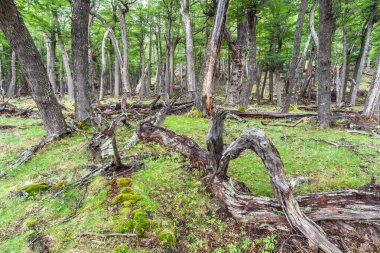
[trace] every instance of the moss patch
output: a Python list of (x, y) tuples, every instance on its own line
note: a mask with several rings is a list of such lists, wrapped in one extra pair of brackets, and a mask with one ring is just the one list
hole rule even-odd
[(175, 246), (176, 242), (176, 238), (173, 231), (166, 229), (162, 231), (161, 231), (158, 236), (159, 241), (165, 246)]
[(51, 188), (51, 186), (45, 183), (33, 183), (35, 184), (31, 184), (23, 186), (18, 188), (19, 191), (24, 191), (28, 193), (30, 195), (36, 195), (41, 192), (44, 191), (45, 191)]
[(135, 194), (127, 193), (121, 193), (112, 199), (111, 203), (115, 205), (116, 204), (128, 201), (130, 205), (131, 204), (134, 204), (141, 200), (141, 196)]
[(127, 178), (123, 177), (122, 178), (118, 178), (116, 181), (117, 187), (120, 188), (129, 186), (132, 182), (133, 180), (131, 178)]

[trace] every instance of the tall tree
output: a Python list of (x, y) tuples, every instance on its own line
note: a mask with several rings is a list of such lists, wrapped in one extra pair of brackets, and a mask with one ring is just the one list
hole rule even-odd
[(210, 116), (213, 108), (214, 76), (217, 65), (220, 48), (225, 28), (228, 8), (229, 6), (229, 0), (219, 0), (214, 21), (213, 31), (212, 32), (210, 41), (207, 50), (206, 60), (205, 61), (204, 76), (202, 84), (202, 98), (203, 114)]
[(288, 73), (288, 79), (285, 85), (284, 93), (285, 97), (284, 96), (285, 100), (283, 104), (282, 112), (287, 113), (290, 105), (293, 94), (293, 89), (296, 84), (296, 72), (297, 68), (300, 58), (300, 51), (302, 35), (304, 19), (307, 7), (308, 0), (301, 0), (300, 8), (299, 10), (297, 22), (295, 35), (294, 40), (292, 57)]
[(363, 112), (363, 116), (370, 118), (376, 118), (379, 122), (380, 120), (380, 53), (377, 60), (376, 68), (373, 77), (372, 83), (368, 94)]
[(185, 28), (186, 38), (186, 57), (187, 83), (188, 87), (189, 99), (192, 100), (196, 99), (196, 86), (195, 65), (195, 61), (194, 50), (193, 39), (192, 26), (189, 13), (189, 0), (181, 0), (181, 11)]
[(334, 25), (334, 17), (332, 7), (332, 0), (320, 0), (319, 3), (319, 35), (318, 33), (319, 41), (317, 63), (318, 100), (318, 125), (322, 127), (326, 127), (331, 125), (332, 116), (331, 113), (331, 86), (332, 82), (331, 69), (331, 59), (332, 37)]
[(0, 6), (0, 24), (2, 29), (10, 43), (20, 62), (23, 74), (24, 74), (34, 99), (36, 103), (47, 132), (48, 137), (60, 136), (68, 131), (65, 120), (62, 113), (61, 108), (54, 94), (41, 57), (21, 17), (21, 16), (12, 0), (2, 0)]
[(89, 71), (88, 52), (89, 48), (88, 41), (88, 31), (90, 8), (90, 0), (72, 0), (72, 31), (71, 29), (72, 42), (73, 75), (75, 90), (75, 117), (76, 121), (90, 121), (92, 113), (91, 110), (90, 87), (89, 82)]

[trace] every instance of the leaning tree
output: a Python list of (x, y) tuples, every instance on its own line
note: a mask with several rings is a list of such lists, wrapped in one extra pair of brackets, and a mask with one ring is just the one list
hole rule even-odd
[(7, 38), (10, 42), (11, 46), (19, 61), (24, 75), (29, 86), (33, 98), (36, 103), (47, 132), (48, 137), (60, 136), (68, 131), (68, 130), (61, 108), (54, 94), (45, 68), (43, 62), (30, 34), (27, 29), (20, 14), (17, 9), (13, 0), (3, 0), (0, 4), (0, 25)]

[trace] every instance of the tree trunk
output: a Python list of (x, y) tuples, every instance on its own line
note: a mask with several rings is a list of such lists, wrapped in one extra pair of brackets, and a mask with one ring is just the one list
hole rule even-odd
[(261, 90), (260, 99), (264, 99), (264, 96), (266, 87), (267, 77), (268, 71), (265, 71), (264, 76), (263, 84)]
[(16, 60), (16, 53), (13, 51), (12, 51), (10, 64), (11, 66), (11, 80), (8, 87), (7, 92), (7, 97), (9, 98), (13, 98), (15, 94), (16, 85), (17, 77)]
[(372, 83), (368, 94), (363, 112), (363, 116), (370, 118), (376, 118), (379, 122), (380, 120), (380, 53), (377, 60), (376, 69), (374, 73)]
[(119, 97), (120, 95), (120, 66), (119, 61), (118, 61), (116, 56), (115, 55), (114, 72), (114, 95), (115, 97)]
[(195, 63), (194, 48), (193, 41), (192, 26), (189, 13), (189, 0), (181, 0), (181, 11), (185, 28), (186, 38), (186, 65), (187, 75), (186, 73), (188, 89), (189, 96), (189, 100), (192, 101), (196, 100), (196, 84), (195, 67)]
[(293, 89), (295, 87), (297, 80), (296, 81), (297, 69), (298, 65), (300, 61), (300, 51), (302, 35), (303, 26), (308, 0), (301, 0), (300, 9), (299, 9), (297, 22), (294, 41), (292, 57), (288, 73), (288, 79), (285, 84), (284, 95), (285, 100), (282, 109), (282, 113), (286, 113), (289, 111), (289, 107), (291, 103), (294, 92)]
[(365, 37), (363, 50), (361, 55), (360, 55), (358, 67), (357, 72), (356, 72), (354, 77), (355, 83), (351, 86), (350, 103), (351, 106), (355, 106), (356, 102), (357, 92), (358, 92), (361, 80), (367, 57), (368, 50), (370, 45), (371, 36), (373, 25), (374, 19), (374, 15), (372, 15), (369, 19), (367, 26), (366, 33)]
[[(237, 26), (238, 37), (236, 41), (233, 40), (231, 35), (226, 29), (224, 35), (229, 47), (231, 54), (232, 63), (232, 68), (231, 79), (228, 92), (229, 96), (227, 96), (227, 104), (233, 105), (237, 105), (241, 104), (242, 92), (242, 84), (244, 69), (246, 62), (246, 42), (247, 26), (247, 22), (240, 22)], [(251, 77), (255, 79), (255, 76)]]
[(144, 37), (144, 33), (142, 32), (143, 28), (143, 24), (141, 24), (140, 29), (141, 29), (140, 36), (140, 77), (139, 77), (141, 84), (139, 92), (140, 92), (140, 100), (148, 95), (146, 92), (146, 85), (145, 66), (145, 56)]
[(269, 100), (272, 104), (273, 103), (274, 91), (273, 87), (274, 85), (274, 75), (273, 70), (269, 70)]
[(318, 96), (318, 125), (322, 127), (327, 127), (331, 125), (332, 116), (331, 113), (331, 89), (332, 79), (330, 71), (331, 71), (331, 58), (332, 38), (334, 23), (332, 7), (332, 0), (320, 0), (319, 3), (319, 41), (317, 65)]
[(73, 79), (76, 92), (75, 93), (75, 121), (87, 121), (91, 120), (91, 114), (92, 116), (91, 107), (89, 79), (89, 69), (88, 52), (89, 48), (88, 41), (88, 30), (90, 7), (90, 0), (72, 0), (72, 28), (71, 32), (72, 42), (73, 75)]
[(119, 15), (121, 30), (123, 50), (123, 59), (121, 71), (122, 85), (122, 94), (121, 103), (122, 111), (125, 112), (126, 110), (127, 96), (128, 98), (131, 94), (131, 87), (129, 77), (129, 61), (128, 56), (129, 50), (126, 25), (125, 16), (125, 15), (128, 10), (120, 8), (119, 6)]
[[(256, 10), (256, 6), (255, 6), (248, 10), (247, 14), (248, 30), (248, 37), (250, 49), (249, 49), (248, 80), (248, 84), (245, 89), (242, 97), (243, 101), (242, 100), (242, 105), (246, 107), (249, 103), (249, 101), (255, 82), (257, 74), (256, 52), (257, 50), (257, 34), (256, 27), (257, 23)], [(256, 98), (259, 103), (260, 100), (260, 83), (261, 82), (257, 81), (256, 92)]]
[[(70, 62), (68, 54), (65, 48), (64, 42), (62, 36), (60, 26), (58, 19), (57, 13), (53, 13), (57, 30), (57, 33), (59, 45), (62, 53), (62, 57), (65, 69), (68, 91), (68, 96), (69, 100), (73, 100), (74, 98), (74, 85), (70, 66)], [(63, 93), (62, 96), (64, 95)]]
[(343, 26), (343, 55), (341, 75), (340, 82), (338, 86), (336, 88), (336, 94), (337, 92), (336, 99), (336, 107), (339, 108), (341, 107), (343, 103), (344, 89), (346, 81), (347, 71), (348, 64), (347, 63), (347, 54), (348, 56), (347, 47), (347, 28), (345, 23)]
[(213, 108), (213, 103), (214, 83), (213, 83), (215, 71), (217, 65), (220, 48), (225, 28), (226, 22), (227, 13), (229, 5), (229, 0), (219, 0), (214, 21), (214, 24), (210, 42), (207, 49), (207, 55), (206, 55), (204, 76), (202, 84), (202, 97), (203, 111), (204, 115), (210, 116)]
[(59, 64), (59, 89), (60, 99), (62, 100), (64, 96), (65, 88), (64, 89), (63, 73), (63, 67), (61, 61)]
[(58, 90), (57, 89), (55, 69), (56, 51), (56, 44), (55, 31), (51, 31), (48, 35), (48, 33), (44, 33), (46, 42), (47, 58), (47, 69), (49, 80), (52, 86), (52, 88), (55, 94)]
[(4, 83), (2, 69), (2, 60), (0, 56), (0, 101), (1, 103), (4, 102), (5, 90), (3, 85)]
[(311, 34), (314, 41), (314, 43), (316, 47), (316, 51), (318, 52), (319, 46), (319, 39), (317, 34), (315, 30), (314, 19), (315, 21), (315, 12), (317, 5), (317, 0), (314, 0), (313, 3), (312, 7), (310, 11), (309, 25), (310, 31)]
[(0, 24), (14, 51), (21, 65), (22, 70), (27, 80), (28, 84), (38, 108), (43, 122), (47, 132), (48, 137), (60, 136), (68, 131), (61, 109), (53, 92), (48, 78), (47, 73), (40, 55), (13, 1), (7, 0), (3, 0), (0, 5)]
[(280, 108), (282, 107), (282, 102), (281, 85), (281, 79), (279, 69), (278, 71), (277, 67), (274, 73), (275, 79), (275, 87), (276, 97), (277, 107)]
[(148, 97), (151, 91), (151, 85), (152, 69), (153, 53), (153, 49), (152, 32), (152, 28), (150, 28), (149, 35), (148, 61), (148, 66), (146, 80), (146, 93)]
[(109, 30), (107, 29), (104, 35), (102, 42), (101, 55), (102, 53), (101, 66), (101, 73), (100, 82), (99, 97), (99, 101), (103, 100), (104, 96), (104, 92), (106, 80), (107, 63), (107, 59), (106, 44), (108, 38), (109, 32)]

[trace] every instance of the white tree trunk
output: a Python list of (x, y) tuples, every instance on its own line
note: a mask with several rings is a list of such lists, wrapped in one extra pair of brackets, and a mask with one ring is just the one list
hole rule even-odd
[(104, 35), (102, 42), (101, 55), (102, 53), (101, 66), (100, 87), (99, 92), (99, 100), (101, 101), (104, 97), (104, 93), (106, 78), (107, 59), (106, 44), (108, 38), (109, 32), (109, 30), (107, 29)]
[(13, 98), (15, 94), (14, 94), (15, 92), (17, 76), (16, 65), (16, 55), (14, 51), (12, 51), (11, 60), (11, 79), (7, 92), (7, 97), (9, 98)]
[(377, 120), (380, 120), (379, 115), (380, 117), (380, 56), (379, 54), (377, 61), (376, 70), (373, 76), (373, 80), (367, 97), (365, 106), (363, 111), (363, 115), (368, 118), (377, 117)]

